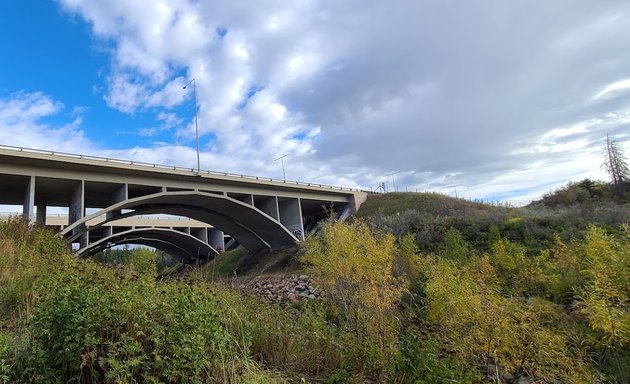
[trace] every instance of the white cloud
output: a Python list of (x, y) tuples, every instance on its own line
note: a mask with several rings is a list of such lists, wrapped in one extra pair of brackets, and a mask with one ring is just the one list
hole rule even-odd
[(593, 99), (599, 99), (603, 97), (608, 96), (617, 92), (630, 89), (630, 79), (623, 80), (617, 81), (607, 86), (602, 90), (595, 95)]
[(81, 127), (82, 120), (80, 116), (76, 117), (70, 122), (59, 124), (46, 123), (46, 119), (54, 116), (64, 110), (63, 104), (40, 92), (19, 92), (0, 100), (0, 143), (13, 146), (38, 149), (53, 149), (57, 151), (76, 152), (76, 148), (82, 148), (89, 152), (90, 146), (89, 142), (85, 137)]
[[(193, 95), (180, 89), (186, 79), (196, 78), (203, 163), (234, 171), (278, 175), (281, 171), (270, 160), (289, 151), (288, 172), (302, 179), (371, 187), (383, 180), (385, 174), (401, 170), (400, 184), (419, 189), (443, 188), (450, 173), (448, 184), (464, 184), (467, 193), (488, 196), (493, 187), (505, 195), (511, 187), (531, 196), (554, 183), (589, 174), (599, 175), (596, 154), (606, 133), (619, 136), (630, 121), (630, 99), (627, 69), (630, 64), (630, 4), (563, 1), (536, 3), (521, 0), (488, 4), (410, 1), (406, 2), (295, 2), (267, 1), (199, 2), (188, 0), (162, 0), (150, 3), (125, 0), (60, 0), (63, 8), (91, 23), (93, 35), (112, 43), (112, 60), (105, 99), (109, 106), (130, 114), (148, 110), (169, 114)], [(178, 145), (156, 144), (149, 148), (135, 148), (119, 155), (142, 156), (164, 162), (194, 164), (194, 152)], [(191, 113), (186, 121), (170, 124), (181, 143), (194, 141), (195, 129)], [(145, 132), (151, 134), (161, 127), (157, 124)]]

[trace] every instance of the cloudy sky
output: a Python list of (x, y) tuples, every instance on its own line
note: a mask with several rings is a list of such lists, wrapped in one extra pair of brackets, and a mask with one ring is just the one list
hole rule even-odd
[(607, 133), (620, 142), (630, 156), (630, 1), (429, 0), (357, 1), (63, 0), (7, 0), (0, 15), (0, 144), (87, 154), (196, 168), (193, 88), (181, 89), (194, 77), (197, 97), (202, 169), (282, 178), (281, 164), (273, 160), (285, 154), (286, 179), (374, 189), (383, 181), (390, 190), (433, 191), (472, 198), (524, 202), (569, 182), (587, 177), (603, 179), (601, 151)]

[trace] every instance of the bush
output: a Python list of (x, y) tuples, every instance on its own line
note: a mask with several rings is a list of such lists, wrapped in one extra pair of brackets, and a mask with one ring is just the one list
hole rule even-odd
[(309, 268), (311, 274), (326, 294), (332, 319), (349, 339), (342, 342), (350, 344), (350, 357), (353, 361), (353, 368), (369, 373), (380, 381), (384, 380), (392, 371), (397, 352), (398, 322), (395, 315), (397, 305), (404, 289), (403, 281), (394, 275), (394, 263), (398, 250), (393, 236), (373, 233), (366, 224), (358, 221), (348, 225), (331, 221), (324, 225), (319, 235), (308, 239), (305, 245), (303, 261)]
[(77, 263), (74, 269), (52, 275), (42, 282), (38, 304), (26, 322), (27, 344), (18, 359), (22, 363), (20, 379), (29, 382), (46, 382), (67, 381), (81, 376), (84, 382), (206, 382), (223, 378), (227, 375), (220, 362), (234, 360), (236, 356), (235, 347), (219, 319), (217, 303), (206, 286), (176, 282), (156, 284), (154, 280), (155, 268), (148, 267), (152, 252), (140, 252), (136, 260), (140, 260), (137, 281), (88, 262)]
[[(500, 376), (505, 374), (520, 375), (524, 374), (547, 381), (558, 380), (569, 382), (593, 382), (597, 379), (584, 357), (571, 350), (569, 337), (558, 325), (562, 310), (536, 305), (540, 300), (528, 302), (503, 297), (496, 292), (496, 279), (493, 268), (487, 262), (484, 268), (477, 268), (473, 274), (457, 267), (447, 260), (433, 259), (426, 287), (426, 320), (439, 330), (435, 334), (443, 345), (452, 350), (464, 367), (481, 367), (488, 376), (501, 380)], [(547, 308), (546, 316), (555, 318), (551, 321), (543, 321), (542, 308)]]
[(583, 300), (581, 304), (582, 311), (586, 316), (592, 329), (602, 335), (602, 347), (611, 352), (615, 365), (617, 377), (626, 382), (630, 379), (630, 372), (627, 365), (622, 364), (619, 356), (621, 351), (630, 345), (630, 241), (620, 241), (605, 234), (601, 229), (591, 226), (587, 232), (587, 241), (585, 246), (587, 283), (580, 292)]
[(0, 223), (0, 312), (2, 316), (1, 320), (16, 321), (19, 314), (26, 317), (35, 304), (36, 298), (33, 291), (33, 287), (39, 277), (45, 273), (65, 268), (73, 262), (68, 250), (68, 247), (62, 239), (53, 232), (40, 227), (30, 226), (26, 221), (16, 217)]

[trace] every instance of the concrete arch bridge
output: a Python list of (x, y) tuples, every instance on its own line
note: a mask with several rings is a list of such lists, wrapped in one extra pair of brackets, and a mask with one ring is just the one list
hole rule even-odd
[[(89, 256), (116, 245), (137, 244), (158, 248), (187, 262), (210, 259), (232, 244), (240, 244), (254, 254), (261, 254), (298, 243), (323, 220), (332, 214), (343, 219), (354, 213), (367, 196), (366, 192), (354, 189), (241, 175), (214, 172), (103, 158), (4, 146), (0, 146), (0, 205), (22, 206), (22, 215), (32, 222), (57, 228), (79, 256)], [(64, 210), (68, 214), (46, 215), (51, 208)]]

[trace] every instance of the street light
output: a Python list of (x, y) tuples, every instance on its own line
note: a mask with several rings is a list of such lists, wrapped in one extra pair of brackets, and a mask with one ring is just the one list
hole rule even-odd
[(445, 188), (452, 188), (450, 187), (454, 188), (455, 198), (458, 198), (457, 191), (456, 187), (464, 185), (462, 184), (456, 184), (458, 185), (453, 185), (445, 186)]
[(199, 174), (200, 170), (200, 160), (199, 139), (198, 124), (197, 113), (198, 109), (197, 104), (196, 91), (196, 87), (195, 78), (194, 78), (184, 86), (183, 87), (184, 91), (192, 82), (193, 86), (193, 92), (195, 108), (195, 126), (196, 138), (197, 160), (197, 174)]
[(400, 171), (396, 171), (398, 172), (393, 172), (385, 175), (386, 177), (390, 177), (391, 175), (392, 181), (392, 182), (395, 192), (399, 192), (398, 191), (395, 179), (395, 175), (396, 175), (402, 172)]
[(280, 160), (282, 165), (283, 177), (284, 182), (286, 182), (286, 176), (285, 172), (284, 163), (283, 159), (291, 154), (286, 154), (282, 156), (281, 156), (273, 161), (277, 161)]

